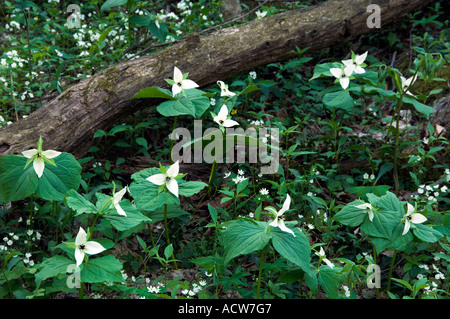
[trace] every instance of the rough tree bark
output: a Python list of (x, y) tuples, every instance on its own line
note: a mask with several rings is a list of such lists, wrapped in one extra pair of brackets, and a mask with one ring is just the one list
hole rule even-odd
[(421, 9), (435, 0), (330, 0), (316, 6), (285, 12), (238, 26), (222, 29), (206, 35), (191, 35), (186, 40), (158, 52), (108, 68), (69, 88), (56, 98), (38, 109), (29, 116), (1, 129), (0, 134), (0, 154), (18, 153), (35, 146), (40, 135), (44, 138), (44, 149), (54, 149), (71, 153), (78, 157), (84, 157), (92, 143), (94, 132), (98, 129), (106, 129), (123, 117), (139, 109), (156, 105), (156, 100), (134, 100), (130, 98), (143, 88), (151, 86), (168, 87), (164, 79), (172, 77), (173, 67), (177, 66), (183, 72), (190, 72), (190, 78), (202, 86), (215, 82), (269, 63), (287, 60), (296, 56), (291, 51), (297, 46), (301, 48), (310, 47), (310, 51), (327, 47), (337, 42), (343, 42), (360, 35), (375, 30), (368, 27), (366, 22), (371, 13), (366, 11), (369, 4), (378, 4), (381, 9), (381, 27), (398, 21), (404, 13)]

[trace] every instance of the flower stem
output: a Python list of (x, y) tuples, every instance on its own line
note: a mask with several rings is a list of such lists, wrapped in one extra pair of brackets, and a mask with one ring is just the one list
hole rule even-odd
[(172, 152), (174, 141), (174, 135), (173, 135), (176, 128), (177, 118), (177, 116), (175, 116), (173, 126), (173, 128), (170, 140), (170, 153), (169, 155), (171, 164), (175, 163), (174, 162), (172, 158)]
[(265, 255), (265, 251), (266, 247), (265, 246), (261, 252), (260, 257), (260, 264), (258, 276), (257, 290), (256, 295), (256, 299), (260, 299), (260, 290), (261, 282), (262, 272)]
[(208, 191), (208, 195), (209, 195), (213, 186), (213, 182), (217, 168), (217, 164), (216, 161), (214, 161), (211, 170), (209, 180), (208, 185), (209, 183)]
[(85, 284), (84, 282), (80, 282), (79, 294), (78, 297), (79, 299), (83, 299), (84, 297), (84, 292)]
[(394, 254), (393, 254), (390, 267), (389, 272), (388, 282), (387, 287), (387, 291), (390, 291), (391, 280), (392, 276), (393, 268), (395, 262), (397, 251), (394, 251)]
[[(166, 238), (167, 243), (165, 243), (169, 246), (171, 244), (170, 241), (170, 237), (168, 232), (167, 215), (167, 204), (164, 204), (164, 223)], [(179, 269), (178, 267), (173, 253), (172, 254), (172, 258), (174, 259), (173, 261), (174, 267), (177, 271)]]

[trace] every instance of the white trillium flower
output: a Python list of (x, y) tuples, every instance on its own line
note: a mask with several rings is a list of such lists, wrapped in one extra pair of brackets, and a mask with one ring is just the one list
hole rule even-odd
[(228, 118), (228, 109), (226, 105), (224, 104), (221, 108), (218, 115), (217, 115), (212, 119), (221, 126), (226, 127), (232, 127), (236, 125), (239, 125), (239, 123), (235, 121)]
[(177, 161), (165, 172), (167, 173), (156, 174), (151, 176), (146, 179), (147, 180), (152, 183), (158, 185), (158, 186), (165, 185), (169, 191), (177, 197), (178, 197), (178, 183), (176, 179), (174, 179), (178, 176), (179, 172), (179, 161)]
[(37, 145), (38, 149), (33, 149), (22, 152), (23, 156), (29, 159), (27, 162), (25, 167), (27, 167), (32, 160), (34, 169), (39, 179), (42, 176), (45, 168), (45, 162), (54, 166), (57, 166), (52, 159), (60, 155), (62, 153), (57, 151), (52, 150), (42, 151), (42, 136), (40, 138)]
[(83, 228), (81, 226), (75, 240), (75, 246), (76, 244), (75, 252), (76, 266), (78, 267), (83, 261), (85, 254), (86, 253), (90, 255), (98, 254), (99, 253), (105, 250), (106, 250), (102, 245), (94, 241), (87, 241), (87, 235)]
[(405, 226), (402, 235), (404, 235), (409, 231), (411, 224), (412, 223), (416, 224), (420, 224), (426, 221), (427, 219), (425, 216), (419, 213), (412, 213), (416, 210), (415, 209), (411, 204), (407, 203), (407, 212), (405, 216)]
[(320, 257), (320, 260), (324, 261), (329, 267), (334, 268), (334, 264), (331, 263), (326, 257), (325, 253), (322, 246), (321, 248), (320, 246), (320, 250), (317, 254), (317, 251), (315, 254)]
[(271, 226), (280, 228), (282, 231), (290, 233), (295, 237), (297, 237), (296, 236), (292, 230), (286, 227), (282, 218), (281, 217), (289, 208), (291, 201), (289, 194), (288, 193), (286, 199), (282, 207), (276, 214), (276, 215), (275, 219), (269, 224)]
[(373, 221), (374, 214), (373, 211), (373, 207), (372, 205), (368, 203), (364, 203), (364, 204), (357, 205), (354, 207), (361, 209), (366, 210), (369, 216), (369, 220), (372, 221)]
[(236, 94), (230, 91), (229, 92), (228, 85), (226, 84), (222, 81), (217, 81), (217, 83), (220, 87), (221, 91), (221, 96), (226, 96), (231, 97), (236, 95)]
[(122, 199), (122, 198), (125, 193), (127, 189), (125, 186), (122, 190), (114, 194), (113, 199), (113, 204), (119, 215), (127, 216), (124, 210), (120, 207), (119, 203)]
[(349, 77), (352, 75), (353, 71), (353, 67), (351, 66), (346, 66), (343, 70), (340, 68), (332, 68), (331, 67), (330, 72), (335, 78), (339, 79), (340, 84), (343, 89), (345, 90), (349, 85), (350, 81)]
[(193, 81), (186, 78), (188, 74), (184, 75), (183, 75), (181, 71), (176, 67), (174, 67), (174, 74), (173, 79), (174, 83), (172, 86), (172, 90), (173, 96), (174, 96), (181, 92), (182, 90), (187, 89), (192, 89), (198, 87), (199, 87), (199, 85)]
[(354, 58), (342, 61), (343, 64), (352, 69), (352, 72), (354, 72), (358, 74), (362, 74), (366, 72), (365, 71), (363, 67), (361, 66), (364, 62), (367, 56), (368, 52), (366, 51), (364, 54), (360, 55), (355, 55)]
[(407, 88), (413, 85), (417, 78), (417, 76), (415, 77), (413, 76), (407, 79), (405, 77), (401, 76), (400, 76), (402, 88), (402, 91), (406, 94), (413, 96), (415, 96), (414, 95), (408, 91), (405, 90), (409, 89)]

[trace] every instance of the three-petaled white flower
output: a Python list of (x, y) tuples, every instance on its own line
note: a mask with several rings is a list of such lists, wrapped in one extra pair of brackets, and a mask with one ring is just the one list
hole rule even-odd
[(174, 72), (173, 81), (171, 81), (172, 86), (172, 90), (173, 96), (174, 96), (181, 92), (182, 90), (187, 89), (192, 89), (200, 86), (198, 84), (191, 80), (187, 79), (188, 75), (188, 73), (183, 74), (177, 67), (174, 67)]
[(168, 168), (164, 173), (158, 174), (153, 175), (147, 178), (148, 181), (159, 186), (164, 185), (165, 185), (170, 192), (177, 197), (178, 197), (178, 183), (176, 179), (179, 173), (179, 161), (177, 161)]
[(270, 223), (268, 224), (271, 226), (280, 228), (282, 231), (290, 233), (295, 237), (297, 237), (296, 236), (293, 231), (286, 226), (281, 216), (289, 209), (291, 201), (289, 194), (288, 193), (286, 199), (283, 204), (282, 208), (277, 212), (274, 220)]
[(401, 76), (400, 76), (402, 88), (402, 91), (406, 94), (413, 96), (415, 96), (410, 92), (409, 92), (408, 88), (409, 88), (413, 85), (417, 78), (417, 76), (412, 76), (407, 79), (405, 77)]
[(28, 160), (25, 166), (25, 169), (33, 161), (33, 167), (39, 179), (42, 176), (45, 168), (45, 162), (51, 165), (56, 166), (55, 162), (52, 159), (60, 155), (62, 153), (57, 151), (52, 150), (42, 151), (42, 144), (43, 142), (42, 137), (40, 137), (37, 144), (37, 149), (33, 149), (22, 152), (22, 153)]
[(113, 195), (113, 204), (119, 215), (127, 216), (125, 212), (121, 207), (119, 204), (119, 203), (122, 199), (122, 198), (126, 191), (127, 190), (125, 186), (121, 191), (118, 192)]
[(363, 204), (357, 205), (354, 207), (365, 210), (365, 212), (367, 212), (369, 216), (369, 220), (372, 221), (373, 221), (374, 215), (373, 210), (373, 206), (369, 203), (365, 203)]
[(361, 66), (364, 62), (367, 56), (368, 52), (366, 51), (364, 54), (360, 55), (355, 55), (352, 59), (344, 60), (342, 62), (346, 67), (350, 67), (352, 71), (358, 74), (362, 74), (366, 72), (365, 71), (363, 67)]
[(217, 81), (217, 83), (220, 87), (221, 92), (221, 96), (226, 96), (231, 97), (237, 95), (233, 92), (229, 91), (228, 87), (227, 83), (226, 85), (223, 81)]
[(350, 81), (349, 77), (352, 75), (353, 71), (353, 67), (351, 66), (346, 66), (344, 69), (340, 68), (332, 68), (331, 67), (330, 72), (335, 78), (339, 79), (340, 84), (343, 89), (345, 90), (349, 85)]
[(239, 123), (229, 118), (228, 113), (229, 112), (227, 106), (224, 104), (221, 108), (218, 115), (213, 116), (213, 120), (221, 126), (226, 127), (232, 127), (236, 125), (239, 125)]
[(318, 257), (319, 255), (320, 261), (324, 261), (329, 267), (334, 268), (334, 264), (331, 263), (326, 257), (325, 253), (322, 246), (321, 248), (320, 246), (320, 251), (315, 253)]
[(407, 212), (404, 218), (405, 226), (402, 235), (404, 235), (409, 231), (411, 224), (411, 223), (418, 224), (425, 222), (427, 219), (425, 216), (419, 213), (412, 213), (416, 210), (415, 209), (411, 204), (407, 203)]
[(83, 262), (85, 254), (86, 253), (90, 255), (97, 254), (105, 250), (106, 250), (102, 245), (97, 242), (93, 241), (87, 241), (87, 235), (83, 228), (81, 226), (75, 240), (75, 253), (76, 265), (77, 267)]

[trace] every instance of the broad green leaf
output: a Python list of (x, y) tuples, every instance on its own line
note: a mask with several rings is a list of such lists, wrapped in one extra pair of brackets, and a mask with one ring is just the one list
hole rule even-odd
[(404, 96), (403, 98), (403, 102), (406, 103), (413, 105), (416, 110), (420, 113), (424, 114), (427, 117), (425, 118), (429, 118), (430, 114), (433, 112), (433, 108), (422, 103), (416, 100), (415, 98), (407, 96)]
[(76, 263), (72, 260), (71, 260), (66, 257), (58, 255), (48, 258), (44, 258), (44, 260), (39, 267), (39, 271), (35, 275), (36, 282), (38, 287), (43, 280), (62, 274), (66, 273), (68, 271), (68, 267)]
[(332, 68), (341, 68), (342, 64), (338, 62), (331, 62), (329, 63), (325, 63), (316, 65), (314, 69), (314, 73), (312, 79), (311, 77), (310, 81), (320, 77), (326, 76), (327, 77), (333, 77), (329, 70)]
[(180, 100), (170, 100), (162, 103), (157, 107), (157, 111), (162, 115), (168, 117), (173, 116), (186, 115), (190, 115), (196, 118), (200, 118), (206, 110), (210, 105), (210, 100), (205, 96), (203, 91), (195, 89), (188, 89), (190, 90), (185, 90), (186, 96), (181, 96)]
[(310, 288), (314, 295), (317, 295), (319, 292), (318, 281), (317, 277), (318, 271), (319, 270), (313, 269), (309, 272), (311, 273), (305, 273), (304, 279), (307, 286)]
[(127, 0), (107, 0), (106, 3), (105, 1), (101, 7), (101, 11), (104, 11), (116, 6), (125, 5), (127, 2)]
[(140, 26), (148, 26), (151, 22), (151, 18), (147, 15), (134, 15), (130, 17), (129, 22)]
[(404, 208), (400, 206), (400, 203), (397, 197), (391, 192), (387, 192), (385, 196), (378, 197), (372, 194), (368, 194), (368, 199), (375, 208), (373, 222), (368, 219), (361, 225), (361, 231), (370, 236), (376, 237), (387, 238), (387, 239), (391, 238), (393, 229), (399, 222), (404, 213)]
[(387, 90), (385, 89), (372, 86), (367, 86), (363, 87), (363, 92), (368, 93), (377, 93), (382, 96), (388, 98), (393, 98), (396, 94), (396, 93), (390, 90)]
[(141, 90), (132, 98), (163, 98), (171, 100), (176, 100), (173, 96), (172, 92), (166, 89), (164, 89), (157, 87), (149, 87)]
[(77, 190), (81, 182), (81, 167), (73, 155), (66, 153), (62, 153), (57, 157), (54, 160), (57, 166), (47, 165), (46, 166), (43, 174), (39, 180), (37, 191), (39, 197), (46, 200), (54, 200), (58, 201), (62, 200), (67, 192), (71, 189)]
[(242, 95), (250, 93), (254, 91), (256, 91), (260, 89), (253, 83), (251, 83), (251, 84), (247, 86), (244, 90), (239, 93), (239, 95)]
[(338, 292), (340, 281), (340, 276), (338, 273), (338, 268), (332, 268), (326, 265), (324, 265), (319, 268), (318, 277), (318, 281), (320, 285), (323, 289), (329, 298), (334, 299), (338, 299)]
[(285, 258), (298, 266), (305, 272), (309, 272), (310, 256), (311, 252), (308, 238), (297, 228), (292, 229), (295, 235), (295, 238), (292, 234), (285, 232), (281, 231), (278, 227), (272, 227), (270, 231), (272, 238), (272, 242), (273, 246), (278, 253)]
[(164, 255), (167, 261), (170, 257), (171, 258), (173, 252), (173, 248), (172, 244), (168, 245), (164, 250)]
[(4, 155), (0, 157), (0, 192), (3, 202), (7, 202), (21, 200), (35, 193), (38, 183), (38, 178), (31, 163), (25, 170), (24, 168), (27, 161), (26, 157), (15, 155)]
[[(180, 200), (175, 196), (171, 193), (167, 191), (163, 191), (159, 192), (159, 186), (152, 183), (144, 179), (140, 182), (134, 182), (130, 184), (129, 188), (132, 195), (135, 201), (136, 207), (141, 210), (154, 211), (159, 208), (166, 204), (176, 204), (176, 205), (180, 204)], [(157, 175), (161, 172), (157, 169)], [(151, 176), (149, 175), (144, 178)], [(179, 185), (180, 188), (180, 182)]]
[(418, 238), (423, 241), (432, 243), (436, 242), (441, 238), (443, 237), (443, 234), (436, 230), (428, 226), (420, 224), (414, 224), (414, 226), (411, 226), (413, 234)]
[(143, 215), (137, 208), (133, 206), (129, 200), (122, 200), (119, 204), (125, 212), (127, 216), (120, 215), (116, 212), (111, 212), (103, 216), (110, 222), (113, 227), (119, 231), (125, 231), (137, 226), (143, 222), (151, 222), (151, 219)]
[[(189, 213), (183, 209), (178, 205), (167, 205), (167, 217), (168, 219), (172, 218), (176, 218), (185, 215), (189, 215)], [(153, 223), (164, 220), (164, 207), (162, 206), (155, 210), (148, 213), (149, 218), (150, 218), (152, 223)]]
[(218, 218), (218, 214), (216, 209), (208, 203), (208, 209), (212, 219), (215, 225), (216, 223), (217, 225)]
[(88, 213), (88, 214), (97, 212), (95, 205), (90, 202), (77, 192), (73, 189), (68, 192), (66, 196), (65, 201), (68, 207), (77, 212), (78, 213), (74, 216), (77, 216), (84, 213)]
[(406, 250), (409, 244), (413, 240), (413, 236), (410, 231), (403, 236), (404, 223), (398, 223), (393, 230), (391, 238), (369, 237), (371, 241), (375, 247), (377, 252), (381, 252), (385, 250), (398, 251), (402, 251)]
[(183, 181), (178, 180), (179, 182), (179, 196), (182, 196), (189, 197), (200, 192), (203, 189), (209, 185), (205, 183), (197, 181)]
[(362, 209), (354, 206), (360, 205), (365, 203), (359, 199), (348, 204), (337, 213), (333, 218), (337, 221), (345, 225), (353, 227), (359, 226), (366, 218), (368, 214)]
[(107, 256), (90, 258), (87, 263), (85, 262), (80, 266), (81, 270), (80, 275), (80, 281), (89, 283), (106, 282), (122, 282), (124, 281), (123, 277), (121, 273), (122, 267), (122, 263), (114, 257), (110, 255)]
[(335, 108), (339, 109), (343, 109), (349, 111), (353, 108), (354, 104), (354, 100), (348, 92), (344, 90), (340, 90), (340, 91), (325, 94), (323, 98), (323, 103), (328, 107), (332, 109)]
[(305, 275), (305, 273), (304, 271), (300, 269), (290, 270), (282, 269), (281, 272), (280, 276), (278, 280), (279, 281), (285, 283), (293, 283), (295, 282), (303, 279)]
[(266, 231), (267, 223), (263, 222), (250, 222), (245, 220), (239, 219), (230, 222), (226, 224), (226, 228), (222, 233), (225, 252), (225, 264), (237, 256), (249, 254), (264, 248), (270, 240), (271, 234)]

